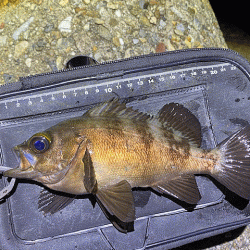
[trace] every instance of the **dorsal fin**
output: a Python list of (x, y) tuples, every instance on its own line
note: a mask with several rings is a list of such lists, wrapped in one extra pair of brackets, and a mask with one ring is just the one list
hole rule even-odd
[(119, 103), (121, 102), (117, 99), (113, 99), (110, 101), (105, 102), (97, 105), (86, 112), (83, 116), (84, 117), (116, 117), (140, 121), (145, 121), (151, 118), (150, 114), (146, 114), (137, 110), (135, 110), (131, 107), (126, 107), (125, 103)]
[(171, 103), (164, 105), (162, 109), (159, 112), (157, 117), (160, 122), (162, 123), (164, 128), (169, 129), (174, 129), (174, 130), (179, 132), (177, 136), (187, 139), (190, 144), (194, 146), (200, 147), (202, 138), (201, 135), (201, 128), (200, 123), (196, 117), (186, 108), (183, 105), (175, 103)]

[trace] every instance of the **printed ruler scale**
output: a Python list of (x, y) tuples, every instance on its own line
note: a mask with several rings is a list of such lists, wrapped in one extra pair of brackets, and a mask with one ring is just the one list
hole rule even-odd
[[(41, 113), (41, 110), (48, 112), (57, 111), (70, 108), (74, 108), (98, 102), (107, 100), (113, 97), (122, 98), (165, 91), (169, 90), (169, 86), (174, 86), (177, 88), (180, 81), (193, 81), (202, 77), (211, 77), (227, 73), (225, 72), (236, 70), (237, 68), (229, 63), (220, 63), (216, 64), (195, 67), (191, 67), (164, 71), (164, 68), (158, 69), (151, 72), (144, 72), (135, 76), (133, 74), (124, 76), (117, 79), (91, 79), (89, 84), (79, 78), (77, 81), (71, 81), (68, 85), (54, 88), (31, 91), (24, 92), (17, 96), (4, 98), (0, 96), (0, 112), (3, 114), (2, 119), (9, 119), (13, 117), (24, 116), (33, 115)], [(197, 84), (199, 84), (199, 80), (197, 80)]]

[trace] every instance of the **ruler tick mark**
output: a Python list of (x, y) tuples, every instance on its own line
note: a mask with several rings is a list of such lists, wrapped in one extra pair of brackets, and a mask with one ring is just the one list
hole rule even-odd
[[(27, 114), (40, 112), (41, 104), (48, 100), (55, 101), (51, 105), (54, 108), (58, 103), (60, 106), (65, 105), (65, 107), (74, 107), (76, 101), (72, 101), (72, 97), (81, 96), (85, 96), (85, 98), (92, 95), (97, 94), (96, 96), (103, 93), (110, 94), (114, 91), (118, 93), (124, 88), (128, 90), (134, 90), (137, 94), (141, 91), (155, 91), (158, 85), (162, 88), (165, 88), (164, 81), (174, 82), (180, 79), (189, 81), (190, 77), (194, 78), (199, 75), (208, 76), (219, 74), (223, 74), (226, 71), (236, 70), (238, 68), (234, 65), (229, 63), (219, 63), (217, 64), (182, 68), (176, 69), (177, 68), (163, 69), (158, 71), (142, 72), (144, 74), (134, 75), (129, 75), (123, 78), (115, 79), (96, 80), (94, 84), (74, 85), (71, 88), (70, 84), (67, 88), (56, 87), (49, 91), (25, 92), (11, 98), (3, 97), (0, 101), (0, 107), (4, 110), (8, 109), (11, 113), (11, 110), (17, 107), (22, 107), (25, 114), (25, 108), (28, 107)], [(150, 89), (145, 90), (144, 84)], [(48, 103), (48, 109), (49, 109), (50, 102), (46, 102), (46, 106)], [(66, 96), (69, 92), (70, 96)]]

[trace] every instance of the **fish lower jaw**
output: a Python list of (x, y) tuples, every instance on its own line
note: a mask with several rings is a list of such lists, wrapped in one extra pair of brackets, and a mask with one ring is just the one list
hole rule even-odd
[(33, 177), (35, 174), (33, 167), (30, 167), (27, 169), (24, 170), (20, 168), (22, 167), (19, 167), (9, 170), (6, 171), (2, 174), (7, 177), (18, 178), (33, 179)]

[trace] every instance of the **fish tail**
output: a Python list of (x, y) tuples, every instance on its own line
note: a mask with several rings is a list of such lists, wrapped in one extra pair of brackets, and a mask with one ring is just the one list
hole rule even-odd
[(250, 126), (248, 125), (240, 130), (218, 145), (218, 147), (211, 152), (217, 151), (220, 156), (216, 163), (212, 172), (212, 176), (231, 191), (244, 198), (250, 200)]

